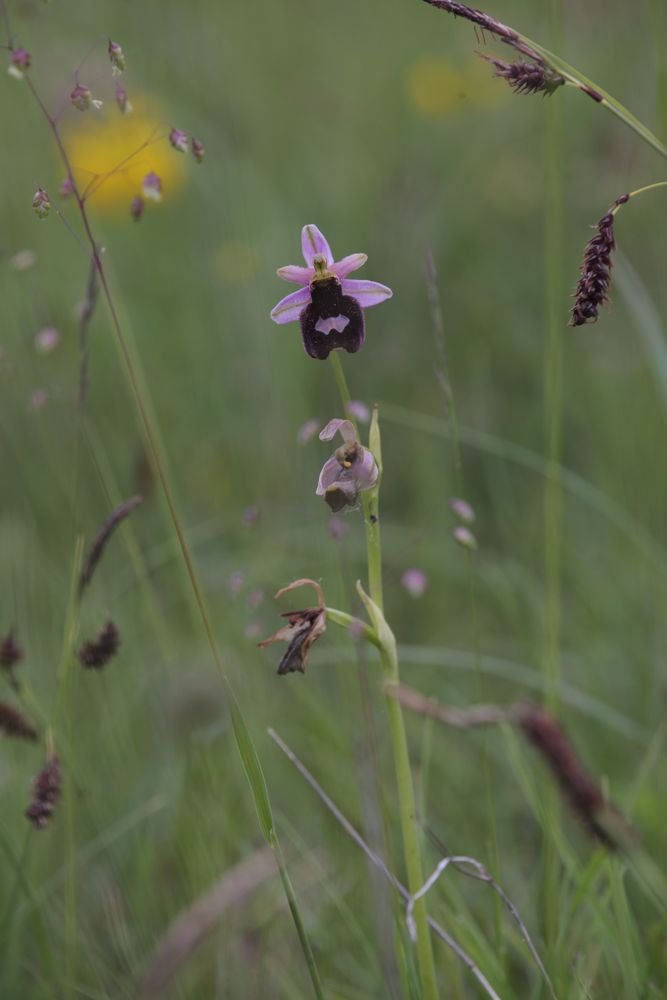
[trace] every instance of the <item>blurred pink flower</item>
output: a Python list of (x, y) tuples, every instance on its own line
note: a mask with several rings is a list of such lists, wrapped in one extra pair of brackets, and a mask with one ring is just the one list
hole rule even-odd
[(423, 570), (416, 568), (412, 568), (405, 571), (401, 580), (403, 586), (412, 597), (417, 598), (422, 597), (428, 586), (428, 578), (426, 574)]

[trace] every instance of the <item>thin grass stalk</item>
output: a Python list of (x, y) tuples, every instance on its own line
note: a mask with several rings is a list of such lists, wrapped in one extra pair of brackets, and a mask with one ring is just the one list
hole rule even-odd
[[(560, 678), (561, 584), (563, 487), (560, 473), (563, 413), (563, 353), (562, 338), (564, 326), (561, 314), (564, 284), (563, 261), (564, 249), (563, 216), (565, 208), (563, 191), (564, 155), (562, 105), (551, 100), (546, 106), (544, 155), (545, 163), (545, 307), (546, 339), (544, 358), (545, 454), (548, 469), (544, 497), (544, 559), (545, 589), (542, 667), (544, 672), (546, 705), (551, 714), (558, 713)], [(544, 831), (542, 897), (544, 932), (549, 958), (552, 959), (558, 935), (558, 912), (560, 865), (557, 844), (560, 837), (560, 810), (557, 795), (552, 788), (545, 792), (545, 827)], [(553, 36), (560, 42), (562, 27), (560, 0), (547, 0)]]
[[(56, 122), (42, 100), (29, 75), (25, 78), (30, 93), (49, 125), (69, 180), (91, 254), (91, 261), (95, 268), (124, 364), (124, 368), (150, 454), (168, 509), (172, 526), (176, 535), (198, 611), (207, 639), (213, 660), (222, 678), (229, 701), (234, 735), (262, 829), (268, 842), (275, 851), (284, 887), (292, 886), (280, 851), (265, 780), (257, 752), (223, 665), (210, 621), (203, 594), (168, 480), (165, 465), (156, 430), (150, 418), (142, 396), (140, 384), (124, 334), (98, 246), (92, 231), (86, 205), (86, 197), (78, 188), (69, 157)], [(322, 986), (315, 965), (312, 950), (309, 944), (304, 954), (316, 997), (323, 1000)], [(302, 948), (307, 938), (293, 889), (288, 900)], [(2, 10), (6, 16), (6, 6), (3, 1)]]
[[(457, 495), (464, 498), (463, 463), (456, 398), (452, 382), (448, 377), (449, 369), (445, 330), (435, 263), (430, 252), (427, 256), (427, 282), (436, 350), (439, 366), (436, 370), (436, 376), (441, 387), (444, 405), (444, 418), (449, 427), (454, 456), (454, 470)], [(483, 701), (485, 695), (481, 659), (480, 634), (478, 625), (477, 599), (475, 569), (475, 553), (467, 548), (467, 572), (477, 693), (478, 701)], [(484, 732), (482, 740), (482, 756), (485, 802), (491, 846), (492, 863), (496, 873), (501, 873), (496, 820), (492, 791), (492, 761), (489, 746), (488, 734)], [(502, 906), (497, 896), (494, 900), (496, 924), (496, 940), (500, 960), (505, 972), (506, 954)]]
[[(386, 696), (386, 702), (396, 774), (404, 854), (410, 893), (415, 894), (424, 882), (421, 859), (419, 831), (416, 816), (416, 803), (403, 713), (400, 703)], [(380, 473), (377, 485), (365, 493), (363, 507), (367, 549), (368, 581), (370, 598), (383, 611), (382, 563), (379, 505), (379, 492), (382, 476), (382, 460), (380, 439), (375, 410), (370, 435), (369, 446), (376, 460)], [(422, 897), (415, 906), (415, 921), (417, 929), (417, 953), (424, 1000), (437, 1000), (438, 994), (437, 981), (428, 921), (426, 901)], [(333, 351), (330, 357), (344, 412), (347, 417), (351, 397), (338, 352)], [(398, 659), (389, 657), (384, 646), (380, 651), (381, 664), (387, 681), (391, 684), (400, 684)]]

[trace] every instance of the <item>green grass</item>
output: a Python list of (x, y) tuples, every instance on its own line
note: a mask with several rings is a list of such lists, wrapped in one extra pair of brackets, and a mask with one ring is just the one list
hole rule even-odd
[[(328, 446), (295, 442), (304, 421), (342, 415), (331, 372), (303, 354), (297, 326), (275, 327), (267, 313), (286, 289), (274, 268), (298, 260), (300, 226), (315, 221), (338, 253), (368, 252), (364, 275), (390, 284), (395, 298), (367, 315), (367, 344), (344, 364), (353, 398), (381, 402), (384, 613), (396, 636), (404, 683), (452, 705), (548, 698), (588, 767), (637, 828), (643, 846), (628, 857), (612, 857), (591, 840), (561, 799), (541, 759), (510, 729), (456, 732), (408, 715), (407, 732), (422, 822), (451, 852), (479, 858), (514, 902), (560, 997), (658, 998), (666, 993), (664, 698), (667, 579), (664, 241), (660, 190), (633, 201), (617, 218), (619, 253), (612, 304), (595, 328), (568, 330), (567, 313), (589, 227), (621, 193), (665, 176), (661, 159), (616, 119), (570, 88), (549, 99), (518, 97), (470, 69), (479, 40), (468, 26), (413, 0), (354, 4), (170, 2), (12, 5), (15, 38), (32, 52), (35, 80), (53, 103), (67, 90), (67, 76), (98, 38), (87, 81), (108, 88), (103, 39), (118, 38), (128, 57), (127, 89), (156, 95), (171, 122), (203, 138), (207, 160), (139, 224), (91, 209), (112, 288), (225, 668), (264, 772), (273, 812), (262, 799), (264, 835), (275, 825), (327, 1000), (419, 996), (417, 967), (402, 904), (265, 732), (273, 726), (397, 878), (405, 882), (394, 771), (377, 655), (332, 624), (312, 652), (306, 676), (275, 677), (276, 657), (255, 644), (279, 626), (272, 592), (299, 576), (321, 579), (328, 605), (363, 614), (353, 584), (366, 576), (363, 518), (349, 513), (346, 538), (335, 542), (314, 487)], [(0, 744), (0, 997), (137, 997), (153, 952), (170, 924), (246, 860), (263, 857), (264, 836), (236, 747), (228, 690), (214, 665), (158, 482), (154, 477), (107, 315), (100, 304), (91, 327), (91, 383), (83, 431), (75, 408), (80, 360), (74, 309), (85, 293), (88, 257), (55, 215), (39, 223), (29, 205), (37, 184), (54, 195), (62, 178), (48, 132), (20, 83), (2, 76), (0, 416), (0, 633), (15, 622), (24, 648), (25, 710), (44, 735), (50, 717), (63, 752), (64, 794), (50, 828), (29, 834), (23, 813), (46, 747), (4, 739)], [(312, 997), (312, 983), (276, 871), (222, 909), (195, 951), (178, 966), (167, 995), (183, 1000), (213, 997)], [(553, 38), (548, 8), (508, 0), (490, 12), (554, 49), (665, 138), (663, 20), (653, 0), (640, 4), (630, 32), (625, 4), (606, 5), (605, 16), (563, 5), (563, 39)], [(502, 998), (549, 996), (517, 928), (488, 887), (448, 869), (428, 896), (429, 914), (464, 948)], [(76, 615), (68, 596), (82, 536), (90, 540), (113, 506), (137, 491), (146, 498), (114, 537)], [(444, 60), (466, 80), (441, 114), (424, 114), (413, 102), (425, 59)], [(444, 412), (423, 252), (429, 249), (437, 265), (449, 383), (454, 393), (458, 431)], [(110, 616), (120, 626), (121, 652), (102, 674), (81, 671), (70, 652)], [(482, 996), (472, 974), (434, 937), (441, 997)], [(453, 542), (448, 499), (461, 492), (474, 504), (479, 551), (471, 557)], [(420, 601), (408, 597), (399, 580), (411, 565), (426, 570), (431, 584)], [(56, 352), (38, 355), (33, 337), (46, 324), (62, 332)], [(39, 257), (33, 270), (17, 273), (8, 259), (28, 247)], [(425, 832), (421, 848), (428, 873), (441, 853)], [(27, 404), (38, 387), (49, 393), (39, 413)], [(258, 503), (259, 523), (244, 527), (242, 513)], [(238, 570), (245, 576), (238, 594), (228, 584)]]

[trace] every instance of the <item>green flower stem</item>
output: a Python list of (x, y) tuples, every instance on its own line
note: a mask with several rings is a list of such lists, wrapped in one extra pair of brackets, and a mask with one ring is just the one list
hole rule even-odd
[[(409, 892), (414, 896), (424, 883), (416, 811), (415, 798), (407, 739), (401, 703), (385, 694), (396, 774), (403, 844)], [(367, 548), (369, 596), (382, 614), (383, 607), (381, 539), (379, 513), (379, 494), (382, 472), (381, 445), (376, 407), (370, 430), (369, 446), (377, 462), (380, 472), (377, 485), (362, 495)], [(438, 1000), (438, 990), (425, 896), (415, 903), (414, 914), (417, 930), (417, 956), (424, 1000)], [(398, 661), (395, 644), (382, 641), (380, 648), (381, 663), (387, 683), (392, 686), (400, 682)], [(345, 415), (356, 425), (348, 410), (351, 397), (338, 352), (329, 354)]]

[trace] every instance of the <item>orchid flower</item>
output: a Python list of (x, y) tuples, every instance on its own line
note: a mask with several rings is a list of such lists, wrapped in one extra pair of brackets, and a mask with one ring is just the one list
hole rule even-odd
[(365, 339), (364, 310), (392, 296), (392, 291), (386, 286), (374, 281), (351, 279), (346, 276), (361, 268), (368, 258), (364, 253), (355, 253), (335, 262), (328, 241), (315, 225), (309, 224), (302, 228), (302, 250), (306, 266), (289, 265), (278, 269), (277, 274), (285, 280), (297, 283), (303, 287), (281, 299), (271, 312), (271, 318), (278, 324), (300, 321), (305, 350), (311, 357), (324, 360), (332, 350), (342, 349), (353, 354), (359, 350)]
[(360, 492), (370, 489), (376, 484), (378, 477), (378, 468), (372, 453), (358, 442), (353, 424), (349, 420), (333, 419), (326, 426), (319, 435), (320, 440), (327, 441), (332, 440), (336, 433), (340, 433), (344, 443), (325, 463), (321, 470), (316, 491), (317, 496), (323, 496), (327, 504), (334, 513), (356, 504)]

